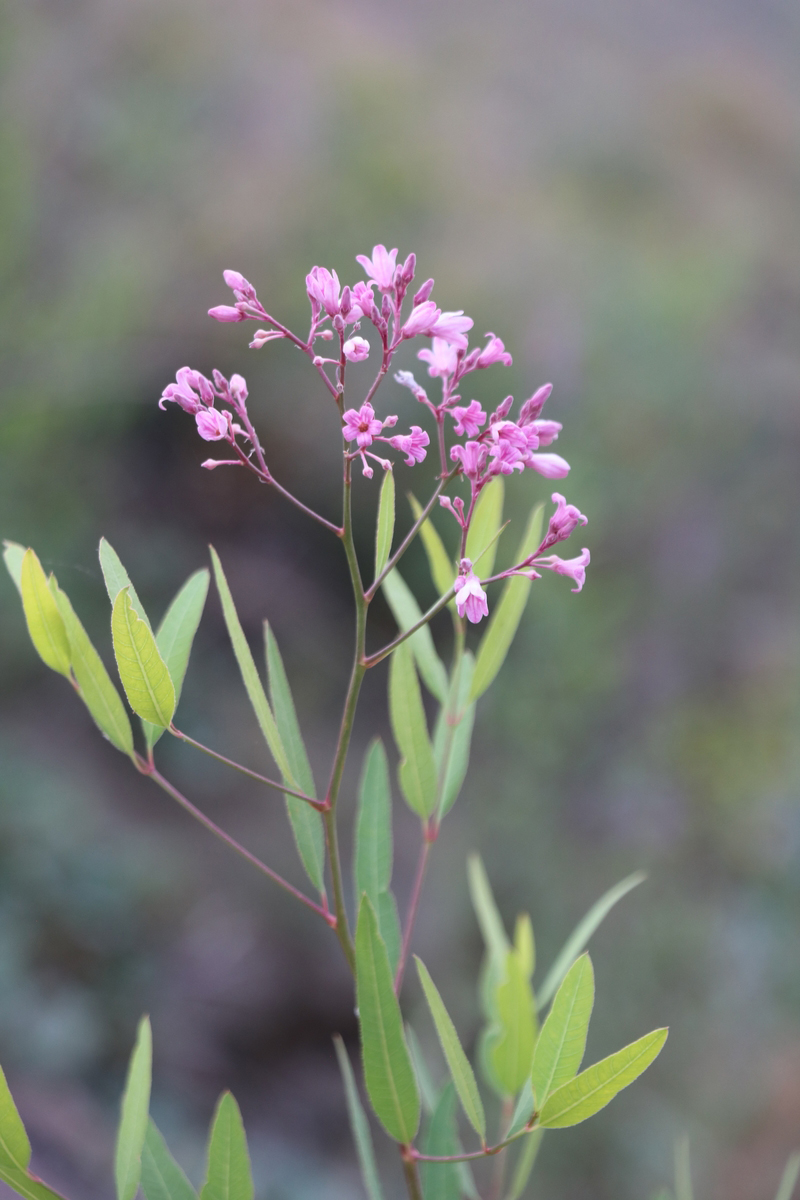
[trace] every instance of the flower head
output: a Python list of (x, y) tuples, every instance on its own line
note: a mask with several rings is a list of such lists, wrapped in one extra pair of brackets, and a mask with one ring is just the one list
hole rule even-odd
[(537, 418), (538, 418), (546, 402), (553, 390), (553, 384), (547, 383), (542, 386), (527, 400), (523, 403), (520, 413), (520, 423), (524, 425)]
[(338, 277), (335, 271), (331, 272), (324, 267), (314, 266), (311, 271), (306, 277), (307, 292), (313, 304), (324, 309), (329, 317), (333, 317), (339, 312), (340, 302), (340, 287)]
[(524, 428), (535, 431), (539, 445), (550, 445), (553, 441), (557, 439), (562, 427), (561, 423), (550, 420), (543, 420), (537, 419), (528, 423)]
[(245, 277), (238, 272), (233, 270), (224, 270), (223, 277), (227, 286), (233, 291), (237, 301), (255, 301), (257, 298), (255, 289)]
[(418, 351), (417, 355), (419, 359), (428, 363), (428, 376), (444, 378), (454, 373), (457, 365), (457, 358), (458, 352), (457, 347), (440, 337), (434, 337), (431, 348), (424, 348)]
[(492, 333), (487, 333), (486, 336), (489, 340), (477, 358), (476, 365), (478, 369), (486, 368), (498, 362), (508, 366), (512, 365), (512, 355), (505, 350), (503, 341)]
[(410, 338), (420, 335), (426, 335), (433, 336), (434, 327), (441, 315), (441, 311), (433, 301), (425, 300), (413, 308), (411, 313), (400, 331), (403, 338)]
[(566, 477), (570, 470), (570, 465), (559, 455), (552, 453), (529, 454), (525, 464), (546, 478), (554, 479)]
[(472, 400), (468, 407), (456, 406), (449, 411), (455, 422), (455, 433), (459, 436), (466, 435), (471, 438), (477, 437), (481, 426), (485, 424), (487, 417), (480, 404), (477, 400)]
[(542, 546), (543, 550), (560, 541), (567, 539), (578, 525), (587, 525), (587, 518), (575, 506), (567, 503), (564, 496), (558, 493), (553, 493), (551, 499), (557, 505), (556, 511), (550, 519), (547, 535)]
[(432, 328), (433, 335), (443, 338), (459, 349), (466, 349), (468, 344), (466, 333), (474, 324), (472, 319), (464, 315), (463, 310), (452, 312), (442, 312), (436, 320)]
[(343, 352), (346, 359), (351, 362), (358, 362), (363, 361), (368, 357), (370, 349), (369, 343), (366, 339), (356, 336), (344, 341)]
[(571, 578), (578, 585), (571, 590), (575, 592), (580, 592), (585, 582), (585, 570), (590, 561), (590, 553), (588, 549), (584, 548), (579, 556), (565, 561), (556, 555), (535, 559), (535, 565), (553, 571), (558, 574)]
[(406, 455), (405, 461), (407, 465), (413, 466), (415, 462), (422, 462), (426, 456), (426, 448), (430, 441), (428, 433), (416, 425), (412, 425), (408, 435), (396, 435), (388, 439), (389, 444)]
[(165, 388), (159, 401), (159, 406), (163, 411), (165, 401), (171, 401), (176, 403), (186, 411), (195, 414), (201, 406), (213, 404), (215, 394), (211, 382), (201, 373), (188, 367), (180, 368), (176, 375), (176, 383), (170, 384)]
[(459, 575), (456, 581), (455, 599), (458, 614), (462, 619), (465, 615), (470, 622), (477, 623), (484, 617), (488, 615), (488, 605), (487, 598), (479, 579), (472, 569), (472, 563), (467, 557), (461, 560)]
[[(365, 255), (357, 255), (356, 260), (364, 269), (369, 279), (376, 284), (382, 293), (392, 291), (394, 284), (398, 249), (387, 251), (385, 245), (379, 244), (374, 247), (371, 259)], [(413, 279), (413, 266), (411, 275)]]
[(199, 410), (195, 416), (198, 432), (205, 441), (220, 440), (229, 436), (228, 420), (224, 414), (213, 408)]
[(457, 444), (451, 447), (450, 454), (451, 460), (461, 463), (463, 474), (473, 482), (477, 481), (487, 460), (488, 448), (484, 445), (472, 439), (461, 445)]
[(343, 436), (346, 441), (356, 441), (360, 451), (372, 444), (373, 439), (381, 433), (385, 423), (376, 418), (373, 407), (369, 402), (365, 402), (359, 410), (349, 409), (344, 414)]

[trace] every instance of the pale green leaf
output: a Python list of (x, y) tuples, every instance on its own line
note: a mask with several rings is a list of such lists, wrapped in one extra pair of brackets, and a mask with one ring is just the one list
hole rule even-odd
[(800, 1174), (800, 1152), (795, 1152), (790, 1157), (787, 1163), (776, 1194), (775, 1200), (792, 1200), (792, 1198), (797, 1181)]
[[(475, 564), (481, 556), (480, 571), (481, 577), (487, 577), (492, 574), (496, 552), (496, 535), (502, 523), (502, 518), (504, 495), (504, 483), (502, 475), (498, 475), (482, 489), (475, 507), (467, 537), (465, 556)], [(489, 543), (494, 543), (488, 551)]]
[(407, 1042), (421, 1097), (422, 1108), (428, 1115), (432, 1114), (438, 1100), (440, 1089), (435, 1086), (428, 1063), (415, 1033), (410, 1024), (406, 1023), (405, 1028)]
[(691, 1173), (690, 1152), (689, 1138), (684, 1136), (676, 1139), (674, 1150), (675, 1200), (693, 1200), (693, 1189)]
[(470, 895), (488, 953), (504, 963), (510, 946), (480, 855), (474, 854), (468, 858), (468, 878)]
[[(300, 728), (290, 687), (278, 646), (269, 624), (265, 621), (264, 628), (270, 698), (278, 730), (293, 776), (299, 782), (299, 790), (316, 799), (315, 785), (307, 753)], [(324, 892), (325, 846), (324, 828), (321, 814), (300, 798), (286, 795), (287, 810), (301, 861), (312, 883), (320, 894)]]
[(3, 556), (6, 567), (18, 591), (21, 596), (21, 580), (22, 562), (26, 548), (21, 545), (9, 540), (4, 540), (3, 544), (4, 548), (3, 552)]
[(99, 546), (99, 557), (101, 568), (112, 608), (119, 593), (124, 588), (128, 587), (132, 608), (151, 630), (150, 621), (126, 570), (114, 549), (105, 538), (101, 538)]
[(400, 924), (395, 900), (390, 890), (393, 850), (392, 844), (391, 801), (388, 766), (382, 742), (376, 738), (370, 743), (365, 759), (358, 796), (353, 864), (354, 886), (357, 909), (362, 893), (366, 893), (374, 907), (393, 971), (399, 959), (401, 936)]
[(403, 1030), (399, 1004), (394, 991), (392, 974), (385, 944), (380, 936), (376, 914), (368, 898), (363, 896), (360, 903), (355, 940), (357, 997), (366, 1088), (375, 1113), (391, 1138), (403, 1144), (409, 1144), (416, 1134), (420, 1117), (420, 1098)]
[[(457, 573), (453, 559), (449, 556), (438, 532), (429, 515), (420, 527), (420, 535), (427, 558), (434, 585), (439, 595), (443, 595), (452, 587)], [(423, 509), (414, 496), (409, 493), (409, 500), (415, 521), (421, 516)]]
[(393, 470), (384, 472), (384, 478), (381, 486), (376, 531), (375, 564), (375, 579), (381, 574), (390, 556), (395, 522), (395, 484)]
[(652, 1032), (589, 1068), (551, 1093), (541, 1111), (539, 1120), (542, 1127), (559, 1128), (571, 1126), (586, 1120), (607, 1105), (618, 1092), (633, 1082), (652, 1062), (660, 1052), (667, 1038), (668, 1030), (663, 1027)]
[(195, 1191), (181, 1168), (171, 1154), (163, 1137), (151, 1119), (148, 1123), (142, 1156), (141, 1187), (147, 1200), (197, 1200)]
[(520, 914), (516, 921), (514, 937), (514, 945), (519, 955), (522, 968), (526, 978), (530, 980), (533, 974), (535, 966), (535, 941), (531, 919), (528, 914)]
[[(156, 644), (166, 664), (175, 689), (176, 707), (179, 702), (193, 643), (206, 601), (210, 576), (206, 567), (191, 575), (170, 604), (156, 634)], [(146, 722), (143, 726), (148, 747), (152, 747), (162, 735), (163, 729)]]
[(497, 1030), (487, 1050), (493, 1073), (507, 1097), (516, 1095), (531, 1072), (536, 1032), (532, 992), (519, 955), (514, 949), (506, 957), (505, 977), (496, 990)]
[[(407, 640), (416, 660), (419, 672), (429, 690), (441, 703), (445, 703), (448, 690), (447, 672), (435, 649), (430, 628), (426, 623)], [(382, 585), (385, 597), (401, 631), (405, 632), (419, 621), (423, 614), (413, 594), (395, 567), (387, 576)]]
[(20, 585), (24, 612), (31, 640), (46, 666), (70, 679), (70, 646), (63, 620), (38, 558), (31, 548), (25, 551), (21, 564)]
[(175, 690), (166, 665), (159, 652), (150, 629), (134, 610), (126, 587), (119, 592), (112, 608), (112, 636), (118, 671), (131, 708), (146, 721), (165, 728), (169, 726), (175, 709)]
[(594, 932), (608, 913), (620, 899), (646, 879), (645, 872), (637, 872), (622, 880), (606, 892), (592, 907), (572, 932), (537, 992), (537, 1004), (540, 1009), (544, 1008), (555, 993), (573, 962), (584, 949)]
[(422, 961), (415, 956), (419, 977), (454, 1084), (466, 1116), (484, 1144), (486, 1139), (486, 1123), (485, 1114), (474, 1073), (462, 1047), (456, 1030), (438, 991)]
[(133, 1200), (140, 1183), (142, 1154), (148, 1123), (152, 1068), (152, 1036), (148, 1017), (143, 1017), (139, 1024), (136, 1041), (129, 1064), (126, 1081), (121, 1103), (121, 1117), (118, 1129), (115, 1151), (114, 1168), (117, 1200)]
[(232, 1094), (226, 1091), (221, 1095), (212, 1121), (208, 1152), (206, 1180), (200, 1192), (200, 1200), (253, 1200), (254, 1191), (250, 1161), (245, 1133), (239, 1108)]
[[(455, 1095), (452, 1084), (448, 1084), (443, 1090), (428, 1124), (423, 1141), (423, 1152), (434, 1156), (449, 1156), (459, 1153), (456, 1122)], [(461, 1193), (461, 1183), (457, 1163), (420, 1162), (420, 1175), (423, 1193), (425, 1200), (459, 1200)]]
[[(369, 1200), (383, 1200), (383, 1194), (377, 1169), (371, 1135), (367, 1118), (360, 1100), (348, 1053), (340, 1036), (336, 1035), (333, 1040), (344, 1084), (348, 1114), (364, 1186)], [(387, 472), (387, 478), (392, 474)]]
[(391, 891), (379, 892), (376, 910), (381, 936), (386, 946), (388, 956), (393, 975), (396, 975), (401, 949), (402, 933), (397, 905), (394, 895)]
[(510, 1138), (522, 1130), (532, 1118), (535, 1110), (535, 1100), (530, 1078), (527, 1078), (521, 1090), (512, 1116), (511, 1123), (504, 1137)]
[(579, 957), (569, 970), (558, 991), (536, 1042), (532, 1071), (532, 1084), (539, 1110), (550, 1093), (575, 1076), (583, 1058), (594, 999), (594, 973), (589, 955), (585, 953)]
[(438, 817), (439, 822), (452, 807), (459, 794), (468, 770), (472, 734), (475, 716), (475, 704), (469, 702), (474, 662), (474, 656), (468, 651), (461, 655), (453, 674), (447, 703), (440, 710), (434, 737), (434, 754), (437, 767), (439, 794)]
[(504, 1200), (519, 1200), (525, 1190), (534, 1166), (544, 1132), (541, 1128), (537, 1128), (523, 1139), (521, 1149), (512, 1178), (511, 1186)]
[(435, 810), (437, 802), (437, 776), (436, 765), (427, 727), (421, 692), (411, 651), (407, 643), (402, 643), (391, 655), (389, 677), (389, 702), (391, 722), (396, 743), (401, 756), (398, 774), (401, 789), (411, 809), (424, 819), (429, 817)]
[[(492, 613), (478, 649), (470, 699), (476, 700), (483, 694), (495, 679), (509, 651), (526, 605), (532, 582), (521, 576), (512, 576), (506, 580), (501, 596)], [(517, 551), (515, 562), (523, 561), (527, 556), (535, 552), (541, 542), (544, 505), (539, 503), (532, 511), (525, 534)]]

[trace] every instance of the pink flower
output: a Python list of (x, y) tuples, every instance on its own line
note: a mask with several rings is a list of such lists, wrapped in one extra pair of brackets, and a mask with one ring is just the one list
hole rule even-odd
[(402, 338), (410, 338), (420, 335), (433, 335), (434, 327), (441, 315), (441, 311), (433, 301), (427, 300), (413, 308), (409, 317), (403, 326), (401, 332)]
[(243, 408), (248, 396), (248, 391), (246, 382), (242, 376), (238, 374), (233, 374), (230, 379), (230, 392), (234, 402), (239, 406)]
[(556, 511), (550, 519), (548, 530), (542, 549), (545, 549), (559, 541), (567, 539), (578, 525), (587, 525), (587, 518), (575, 506), (567, 503), (564, 496), (558, 493), (553, 493), (551, 499), (557, 506)]
[(560, 456), (553, 453), (529, 454), (526, 460), (526, 465), (533, 469), (546, 478), (564, 478), (570, 472), (570, 465)]
[(526, 428), (535, 430), (538, 440), (539, 445), (549, 445), (558, 438), (558, 435), (563, 427), (559, 422), (548, 420), (534, 420), (529, 422)]
[(477, 481), (486, 462), (488, 451), (487, 447), (476, 441), (468, 441), (463, 445), (455, 445), (451, 447), (450, 453), (451, 461), (460, 462), (464, 475), (473, 482)]
[(432, 327), (433, 335), (443, 338), (454, 345), (459, 349), (467, 349), (468, 341), (465, 334), (475, 324), (471, 318), (464, 316), (462, 309), (454, 312), (442, 312), (437, 319)]
[(247, 319), (247, 315), (237, 308), (226, 305), (219, 305), (208, 310), (208, 315), (218, 321), (225, 323), (230, 323), (242, 321)]
[(539, 417), (544, 405), (551, 394), (554, 386), (550, 383), (547, 383), (538, 389), (522, 406), (520, 414), (520, 424), (524, 425)]
[(412, 302), (414, 307), (428, 300), (434, 287), (434, 279), (428, 278), (415, 294)]
[(484, 336), (490, 339), (486, 346), (481, 352), (476, 363), (478, 369), (486, 368), (499, 362), (507, 366), (512, 365), (512, 355), (505, 350), (504, 343), (492, 333), (488, 333)]
[(370, 349), (369, 342), (365, 339), (357, 336), (349, 339), (343, 344), (343, 352), (345, 357), (348, 361), (355, 362), (363, 361), (368, 357)]
[(351, 290), (351, 297), (352, 307), (346, 318), (348, 324), (359, 320), (363, 317), (370, 317), (375, 306), (375, 302), (372, 290), (372, 285), (359, 280)]
[(446, 496), (440, 496), (439, 501), (440, 505), (452, 514), (459, 523), (462, 528), (465, 528), (466, 523), (464, 511), (464, 502), (461, 497), (457, 497), (453, 500)]
[(379, 244), (373, 248), (372, 259), (364, 255), (357, 255), (356, 260), (364, 269), (369, 279), (375, 283), (382, 292), (387, 292), (393, 289), (398, 249), (387, 251), (385, 245)]
[(176, 383), (170, 384), (165, 388), (159, 401), (159, 407), (163, 410), (166, 401), (171, 401), (176, 403), (187, 412), (194, 414), (200, 409), (202, 403), (207, 405), (213, 404), (214, 396), (214, 391), (210, 381), (199, 372), (193, 370), (188, 367), (183, 367), (177, 372)]
[(257, 298), (255, 289), (243, 275), (236, 271), (226, 269), (223, 273), (223, 277), (227, 286), (234, 292), (237, 301), (255, 301)]
[(509, 395), (499, 404), (491, 416), (490, 423), (493, 427), (498, 422), (505, 419), (513, 406), (513, 396)]
[(398, 450), (407, 455), (405, 462), (408, 466), (413, 466), (415, 462), (422, 462), (426, 456), (425, 448), (430, 442), (429, 435), (418, 426), (412, 425), (409, 435), (397, 435), (387, 439), (388, 443)]
[(431, 349), (423, 348), (416, 354), (419, 359), (428, 363), (428, 376), (444, 378), (454, 373), (457, 365), (457, 347), (439, 337), (434, 337)]
[(356, 441), (360, 451), (372, 444), (373, 438), (380, 435), (385, 423), (375, 418), (374, 410), (370, 402), (365, 402), (359, 410), (349, 409), (344, 414), (343, 438), (347, 441)]
[(199, 434), (205, 441), (220, 440), (228, 436), (228, 422), (224, 414), (213, 408), (199, 410), (195, 416)]
[(461, 562), (460, 572), (456, 582), (455, 598), (458, 615), (463, 618), (465, 614), (470, 623), (479, 623), (482, 618), (488, 615), (488, 605), (487, 598), (479, 579), (472, 570), (472, 562), (465, 557)]
[(590, 553), (588, 549), (584, 548), (578, 557), (568, 560), (564, 560), (555, 555), (535, 559), (535, 565), (551, 570), (558, 574), (571, 578), (578, 585), (571, 590), (576, 593), (581, 591), (585, 581), (585, 569), (590, 563)]
[(455, 422), (455, 433), (459, 436), (466, 435), (472, 439), (477, 436), (481, 426), (485, 424), (487, 416), (481, 407), (479, 402), (473, 399), (467, 407), (456, 406), (449, 412)]
[(491, 425), (491, 435), (493, 442), (488, 452), (494, 461), (493, 468), (494, 473), (510, 474), (515, 470), (522, 471), (530, 452), (528, 434), (514, 422), (501, 420)]
[(331, 272), (324, 267), (314, 266), (306, 278), (307, 292), (312, 303), (324, 309), (329, 317), (333, 317), (339, 312), (340, 302), (339, 296), (340, 288), (338, 277), (335, 271)]

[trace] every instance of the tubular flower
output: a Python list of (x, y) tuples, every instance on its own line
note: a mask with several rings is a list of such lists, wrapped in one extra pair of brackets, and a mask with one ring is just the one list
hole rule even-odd
[(571, 590), (576, 593), (581, 591), (585, 581), (585, 570), (590, 562), (590, 551), (585, 547), (579, 556), (565, 561), (556, 555), (539, 558), (534, 560), (536, 566), (551, 570), (556, 573), (570, 578), (578, 585)]
[(553, 493), (551, 499), (557, 506), (556, 511), (550, 519), (548, 530), (542, 549), (568, 538), (578, 525), (586, 525), (588, 519), (573, 505), (567, 503), (564, 496), (558, 493)]
[(492, 333), (484, 335), (490, 340), (480, 353), (475, 364), (478, 369), (486, 368), (498, 362), (508, 366), (512, 365), (512, 355), (505, 350), (503, 341)]
[(552, 383), (546, 383), (539, 388), (530, 398), (523, 403), (520, 413), (520, 424), (525, 425), (538, 418), (546, 402), (554, 389)]
[(379, 244), (374, 247), (371, 260), (367, 255), (357, 255), (356, 260), (364, 269), (368, 279), (376, 284), (381, 292), (390, 292), (394, 286), (398, 249), (387, 251), (385, 245)]
[(238, 272), (233, 270), (223, 270), (223, 277), (226, 284), (233, 292), (237, 301), (254, 302), (257, 298), (256, 291), (252, 284), (242, 275)]
[(451, 447), (450, 453), (451, 461), (460, 462), (463, 473), (471, 482), (477, 482), (486, 462), (488, 454), (488, 448), (477, 441), (469, 440), (463, 445), (455, 445)]
[(464, 315), (463, 310), (451, 312), (441, 312), (432, 327), (433, 335), (443, 338), (459, 349), (466, 350), (468, 343), (466, 332), (471, 329), (474, 323), (472, 319)]
[(363, 361), (368, 357), (370, 349), (369, 342), (365, 339), (357, 336), (351, 338), (344, 342), (343, 348), (343, 352), (346, 359), (351, 362), (358, 362)]
[(417, 462), (423, 461), (426, 456), (426, 448), (430, 441), (428, 433), (416, 425), (412, 425), (408, 435), (397, 435), (385, 440), (396, 449), (407, 455), (404, 462), (411, 467)]
[(199, 410), (195, 416), (198, 432), (205, 441), (219, 440), (228, 437), (229, 429), (228, 420), (224, 414), (213, 408)]
[(419, 359), (428, 363), (428, 376), (444, 378), (454, 373), (456, 369), (458, 352), (457, 347), (440, 337), (434, 337), (431, 348), (423, 348), (416, 354)]
[(241, 311), (236, 307), (225, 305), (218, 305), (208, 310), (208, 315), (219, 322), (226, 323), (230, 323), (239, 322), (247, 319), (247, 314)]
[(433, 336), (436, 323), (441, 316), (441, 311), (433, 301), (425, 300), (414, 308), (402, 328), (401, 333), (402, 338), (410, 338), (420, 335)]
[(467, 557), (461, 560), (459, 576), (456, 581), (455, 601), (458, 614), (462, 619), (465, 615), (470, 623), (479, 623), (482, 618), (488, 615), (488, 604), (486, 595), (477, 576), (472, 569), (472, 563)]
[(478, 401), (472, 400), (467, 407), (456, 406), (449, 411), (455, 422), (455, 433), (459, 436), (466, 435), (471, 438), (477, 437), (481, 428), (485, 423), (487, 418)]
[(570, 465), (559, 455), (552, 453), (529, 454), (526, 460), (526, 465), (545, 477), (551, 479), (564, 478), (570, 472)]
[(312, 303), (325, 310), (329, 317), (333, 317), (339, 312), (340, 302), (340, 287), (338, 277), (335, 271), (331, 272), (324, 267), (314, 266), (306, 278), (307, 292)]
[[(365, 402), (359, 410), (349, 409), (344, 414), (343, 436), (346, 441), (356, 441), (358, 448), (362, 450), (371, 445), (374, 438), (380, 434), (387, 422), (383, 422), (376, 418), (373, 407), (369, 402)], [(394, 424), (398, 418), (387, 418), (388, 423)]]
[(538, 444), (543, 446), (550, 445), (558, 436), (563, 427), (559, 422), (550, 420), (541, 420), (537, 419), (530, 422), (523, 428), (535, 431), (538, 439)]

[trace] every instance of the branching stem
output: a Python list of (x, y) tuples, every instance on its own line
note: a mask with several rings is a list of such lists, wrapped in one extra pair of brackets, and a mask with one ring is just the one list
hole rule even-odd
[(280, 792), (303, 800), (318, 811), (324, 811), (324, 802), (316, 799), (277, 781), (268, 778), (224, 756), (208, 747), (171, 725), (168, 730), (177, 738), (198, 749), (209, 756), (239, 772)]

